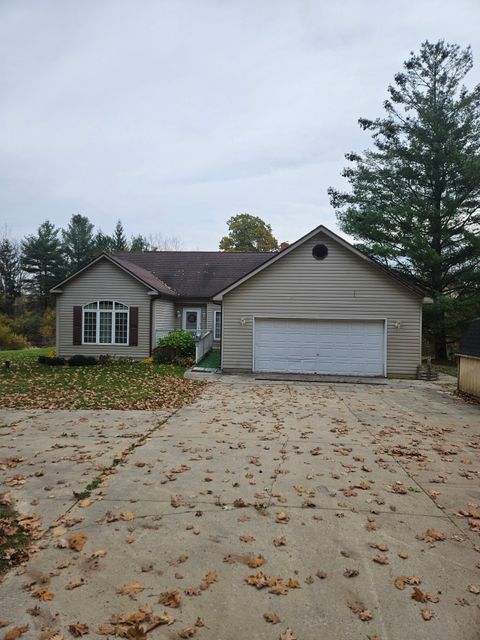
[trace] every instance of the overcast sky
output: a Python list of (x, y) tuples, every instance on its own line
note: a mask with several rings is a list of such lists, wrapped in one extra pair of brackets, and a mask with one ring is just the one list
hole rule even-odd
[(75, 212), (84, 214), (107, 233), (120, 217), (128, 234), (159, 234), (181, 238), (184, 249), (217, 249), (229, 217), (241, 212), (255, 214), (271, 224), (278, 241), (293, 241), (320, 223), (338, 229), (327, 194), (328, 185), (340, 186), (344, 152), (366, 148), (370, 138), (358, 128), (357, 118), (379, 116), (388, 85), (411, 51), (427, 38), (472, 45), (476, 64), (468, 85), (480, 81), (480, 0), (140, 0), (0, 0), (0, 225), (7, 225), (15, 238), (34, 231), (45, 218), (62, 227)]

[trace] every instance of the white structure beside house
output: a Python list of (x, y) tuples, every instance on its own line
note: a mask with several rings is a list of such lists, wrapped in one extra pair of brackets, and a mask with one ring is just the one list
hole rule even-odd
[(421, 335), (423, 292), (391, 270), (371, 259), (325, 227), (320, 226), (282, 251), (273, 253), (179, 252), (122, 253), (114, 256), (103, 254), (51, 290), (57, 295), (57, 352), (59, 356), (112, 354), (140, 359), (148, 356), (160, 337), (177, 328), (194, 331), (206, 344), (222, 350), (222, 369), (227, 372), (275, 372), (375, 376), (413, 377), (421, 360)]

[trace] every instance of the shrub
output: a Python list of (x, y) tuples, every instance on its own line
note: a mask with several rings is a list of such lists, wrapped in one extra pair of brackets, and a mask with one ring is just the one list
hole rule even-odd
[(0, 324), (0, 349), (22, 349), (27, 346), (27, 342), (24, 336), (16, 333), (9, 327), (3, 324)]
[(69, 358), (67, 362), (69, 366), (90, 366), (98, 364), (98, 360), (92, 356), (87, 356), (78, 354)]
[(182, 366), (187, 366), (194, 361), (195, 353), (195, 339), (192, 333), (184, 330), (175, 330), (159, 340), (158, 345), (153, 351), (153, 355), (155, 362), (163, 364), (172, 364)]
[(66, 364), (66, 360), (64, 358), (53, 356), (39, 356), (38, 361), (40, 364), (52, 366), (62, 366)]

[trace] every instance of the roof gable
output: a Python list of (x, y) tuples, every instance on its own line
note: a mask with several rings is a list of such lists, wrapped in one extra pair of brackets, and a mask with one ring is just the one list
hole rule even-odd
[(223, 289), (218, 291), (214, 297), (214, 301), (221, 301), (223, 296), (264, 270), (270, 267), (296, 249), (301, 246), (320, 233), (324, 234), (337, 243), (365, 261), (374, 268), (382, 272), (389, 277), (418, 296), (423, 298), (425, 294), (423, 290), (408, 281), (395, 271), (383, 265), (361, 251), (323, 225), (320, 225), (282, 251), (273, 255), (266, 261)]
[(67, 284), (72, 280), (78, 277), (93, 266), (102, 260), (106, 260), (121, 269), (129, 275), (151, 290), (152, 293), (161, 293), (161, 294), (174, 297), (176, 294), (170, 287), (152, 274), (145, 270), (124, 260), (119, 259), (106, 253), (103, 253), (93, 259), (81, 269), (69, 276), (59, 283), (50, 289), (50, 293), (61, 293), (63, 286)]

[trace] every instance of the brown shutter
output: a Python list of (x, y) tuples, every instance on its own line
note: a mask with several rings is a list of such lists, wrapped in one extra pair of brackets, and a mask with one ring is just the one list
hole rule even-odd
[(82, 306), (73, 306), (73, 345), (82, 345)]
[(139, 307), (130, 307), (129, 316), (129, 346), (138, 346), (138, 325)]

